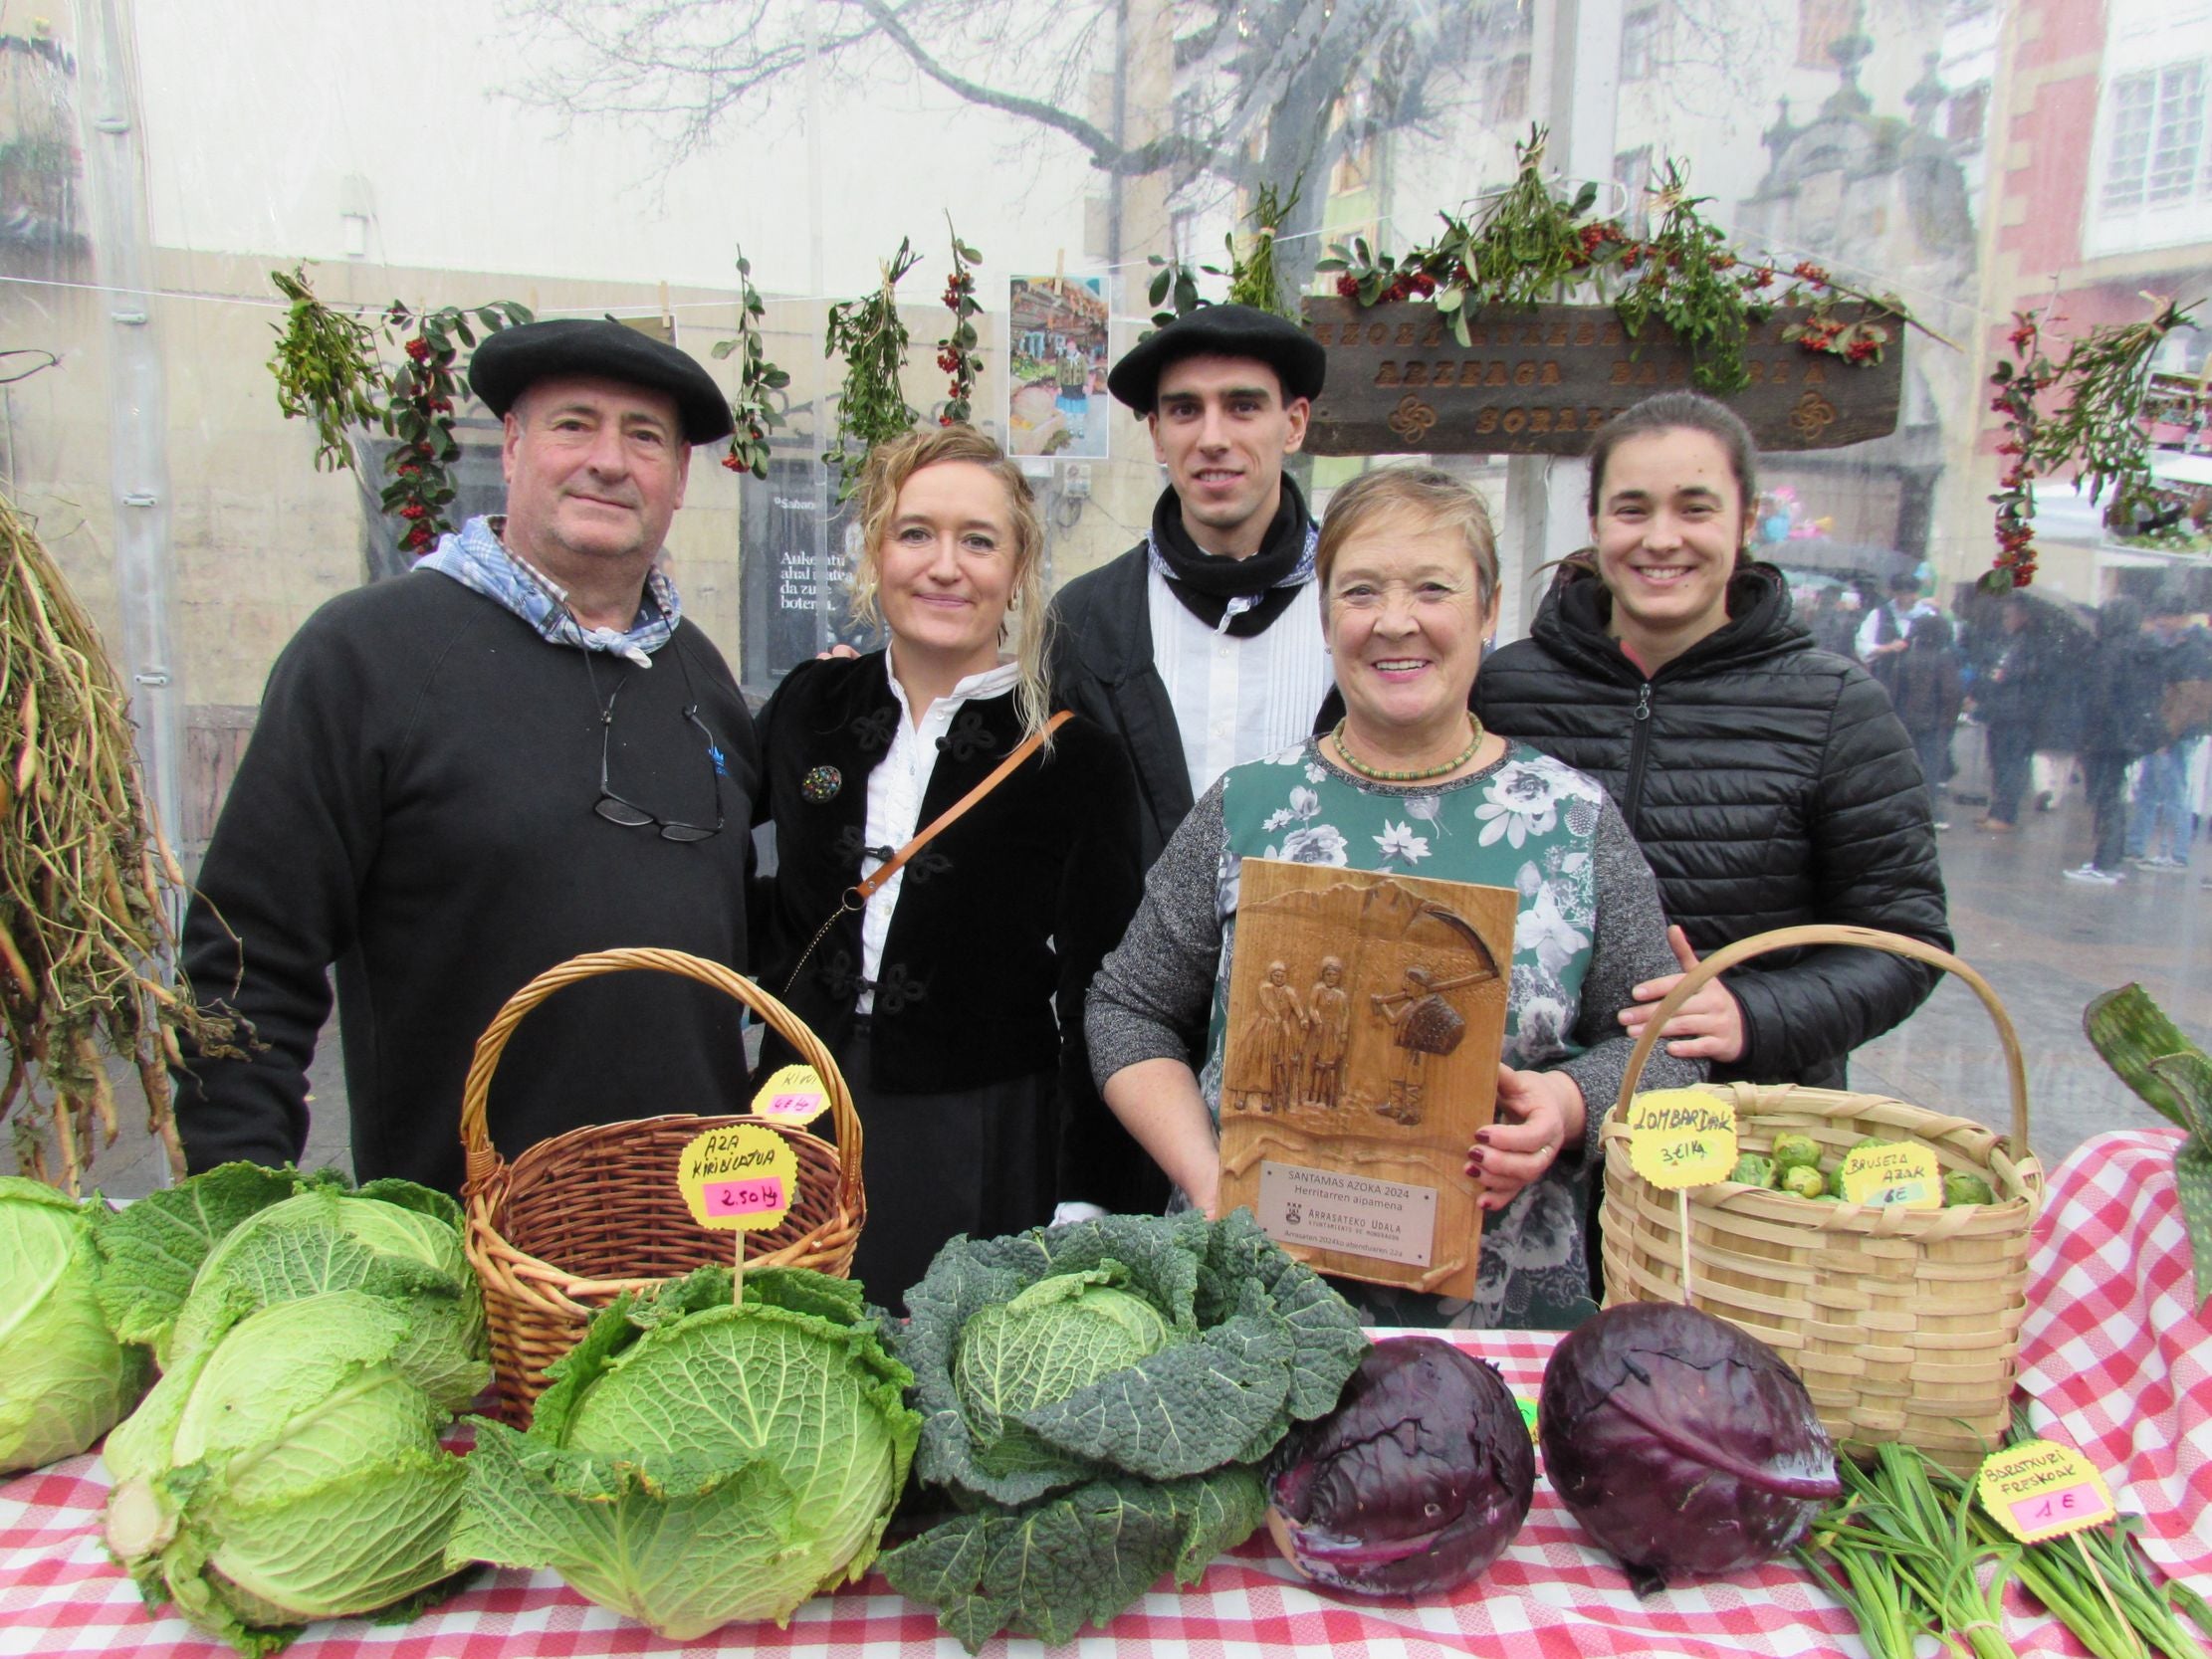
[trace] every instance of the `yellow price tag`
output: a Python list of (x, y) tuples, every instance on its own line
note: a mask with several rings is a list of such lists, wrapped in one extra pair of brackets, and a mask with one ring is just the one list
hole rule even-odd
[(1855, 1148), (1847, 1153), (1839, 1169), (1842, 1195), (1847, 1202), (1884, 1207), (1898, 1205), (1910, 1209), (1939, 1209), (1943, 1202), (1941, 1171), (1931, 1148), (1916, 1142), (1886, 1142)]
[(771, 1129), (759, 1124), (739, 1124), (708, 1130), (687, 1143), (679, 1160), (679, 1185), (695, 1220), (708, 1230), (764, 1231), (782, 1222), (795, 1196), (797, 1161), (792, 1143)]
[(783, 1066), (770, 1077), (753, 1099), (752, 1110), (754, 1115), (792, 1127), (802, 1127), (820, 1115), (828, 1106), (827, 1091), (813, 1067), (801, 1064)]
[(2025, 1544), (2034, 1544), (2113, 1520), (2115, 1511), (2104, 1480), (2076, 1448), (2040, 1439), (2020, 1443), (1985, 1459), (1977, 1478), (1977, 1493), (1984, 1508), (2007, 1532)]
[(1731, 1102), (1695, 1088), (1640, 1092), (1630, 1103), (1628, 1119), (1632, 1167), (1653, 1185), (1665, 1189), (1696, 1187), (1720, 1181), (1728, 1176), (1738, 1158), (1735, 1118)]

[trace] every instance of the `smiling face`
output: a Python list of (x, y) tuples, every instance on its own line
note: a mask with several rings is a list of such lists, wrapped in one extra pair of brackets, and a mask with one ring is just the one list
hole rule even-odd
[(1613, 599), (1613, 631), (1649, 670), (1655, 670), (1726, 623), (1727, 586), (1745, 538), (1745, 518), (1741, 492), (1723, 444), (1711, 434), (1688, 428), (1670, 428), (1630, 437), (1613, 448), (1598, 486), (1598, 509), (1591, 525), (1600, 574)]
[(1350, 731), (1371, 745), (1403, 750), (1429, 738), (1454, 747), (1466, 737), (1466, 702), (1478, 668), (1482, 643), (1497, 619), (1495, 603), (1483, 604), (1473, 550), (1459, 527), (1433, 523), (1408, 511), (1381, 513), (1347, 537), (1330, 566), (1323, 621), (1338, 684), (1345, 699)]
[(569, 585), (612, 568), (643, 575), (664, 543), (673, 515), (683, 500), (690, 456), (673, 397), (621, 382), (579, 377), (547, 379), (529, 386), (505, 417), (503, 467), (508, 487), (505, 542), (557, 582)]
[(955, 679), (990, 670), (997, 663), (1000, 633), (1016, 577), (1016, 536), (1005, 485), (981, 463), (948, 460), (914, 472), (902, 486), (883, 538), (874, 550), (879, 604), (901, 668), (925, 666)]
[(1155, 411), (1149, 418), (1157, 459), (1166, 466), (1181, 505), (1185, 526), (1201, 549), (1239, 559), (1257, 551), (1279, 504), (1283, 459), (1301, 447), (1310, 406), (1303, 397), (1285, 404), (1277, 371), (1257, 359), (1203, 355), (1176, 361), (1160, 374)]

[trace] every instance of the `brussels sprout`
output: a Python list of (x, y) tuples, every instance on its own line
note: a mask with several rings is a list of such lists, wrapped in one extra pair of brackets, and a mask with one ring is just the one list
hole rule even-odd
[(1781, 1189), (1807, 1199), (1818, 1199), (1827, 1192), (1827, 1181), (1818, 1168), (1811, 1165), (1799, 1164), (1784, 1169), (1781, 1179)]
[(1778, 1169), (1785, 1170), (1798, 1166), (1817, 1168), (1822, 1150), (1814, 1139), (1801, 1135), (1783, 1135), (1776, 1139), (1772, 1151), (1772, 1159)]
[(1953, 1171), (1945, 1174), (1943, 1181), (1943, 1201), (1945, 1206), (1989, 1204), (1996, 1202), (1995, 1195), (1988, 1181), (1979, 1175), (1963, 1171)]
[(1769, 1187), (1773, 1185), (1776, 1173), (1775, 1165), (1770, 1157), (1755, 1153), (1742, 1153), (1727, 1178), (1760, 1187)]

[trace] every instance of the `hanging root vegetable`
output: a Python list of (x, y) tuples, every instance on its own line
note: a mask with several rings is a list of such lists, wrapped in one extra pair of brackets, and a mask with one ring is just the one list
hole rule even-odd
[(19, 1162), (27, 1172), (76, 1194), (95, 1146), (115, 1141), (118, 1113), (105, 1065), (110, 1054), (135, 1063), (148, 1110), (148, 1132), (163, 1141), (175, 1173), (183, 1173), (166, 1073), (179, 1029), (210, 1053), (232, 1052), (233, 1022), (202, 1014), (182, 988), (163, 983), (175, 949), (166, 898), (183, 880), (144, 802), (124, 692), (94, 628), (31, 527), (0, 497), (0, 1020), (9, 1066), (0, 1090), (0, 1121), (9, 1122)]

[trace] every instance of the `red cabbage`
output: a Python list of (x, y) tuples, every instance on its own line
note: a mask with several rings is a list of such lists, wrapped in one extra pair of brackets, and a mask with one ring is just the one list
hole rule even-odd
[(1436, 1338), (1416, 1337), (1379, 1344), (1364, 1357), (1330, 1415), (1294, 1427), (1271, 1462), (1269, 1527), (1278, 1545), (1303, 1574), (1326, 1586), (1367, 1595), (1417, 1594), (1447, 1589), (1484, 1570), (1512, 1541), (1530, 1508), (1535, 1478), (1533, 1447), (1519, 1410), (1495, 1368)]
[(1778, 1557), (1802, 1538), (1823, 1506), (1840, 1494), (1832, 1444), (1799, 1377), (1770, 1347), (1737, 1327), (1688, 1306), (1634, 1302), (1609, 1309), (1578, 1327), (1557, 1346), (1545, 1371), (1539, 1401), (1540, 1435), (1547, 1477), (1592, 1538), (1622, 1560), (1641, 1593), (1681, 1575), (1725, 1573)]

